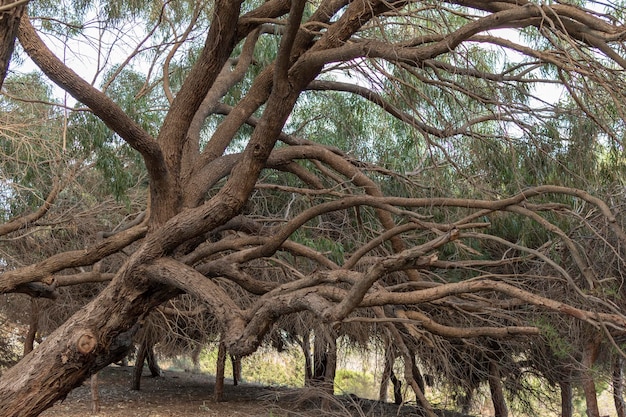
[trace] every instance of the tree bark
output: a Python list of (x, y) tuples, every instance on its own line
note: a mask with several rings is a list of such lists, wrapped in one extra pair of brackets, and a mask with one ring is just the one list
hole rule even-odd
[(147, 350), (145, 343), (142, 342), (140, 345), (136, 355), (135, 365), (133, 371), (132, 390), (140, 390), (141, 381)]
[(16, 38), (21, 17), (26, 7), (27, 3), (21, 2), (14, 0), (0, 0), (0, 7), (9, 6), (12, 4), (17, 3), (18, 4), (0, 13), (0, 88), (1, 88), (6, 77), (13, 52)]
[(385, 402), (387, 401), (388, 393), (389, 382), (393, 371), (394, 356), (390, 347), (388, 343), (386, 343), (385, 352), (385, 359), (384, 366), (382, 374), (381, 379), (379, 394), (379, 401)]
[(597, 337), (586, 343), (583, 348), (583, 353), (582, 362), (583, 368), (581, 377), (582, 381), (582, 385), (585, 397), (586, 405), (586, 412), (588, 417), (600, 417), (596, 387), (593, 372), (593, 366), (599, 353), (600, 341), (599, 337)]
[(618, 353), (614, 359), (613, 365), (612, 386), (613, 392), (613, 396), (616, 412), (617, 417), (626, 417), (626, 405), (624, 401), (623, 394), (624, 387), (623, 374), (623, 359)]
[(99, 413), (101, 408), (100, 402), (99, 389), (98, 377), (98, 373), (94, 373), (91, 377), (90, 383), (91, 399), (91, 410), (93, 414)]
[(214, 397), (216, 402), (220, 402), (224, 401), (224, 390), (225, 368), (226, 358), (227, 354), (225, 345), (223, 341), (219, 343), (218, 352), (216, 372), (216, 378), (214, 390)]
[(306, 331), (302, 338), (302, 342), (301, 346), (303, 353), (305, 361), (305, 382), (304, 380), (305, 386), (310, 385), (313, 379), (313, 362), (311, 357), (310, 340), (310, 331)]
[(236, 386), (238, 385), (242, 378), (242, 376), (241, 357), (237, 357), (232, 355), (230, 355), (231, 362), (233, 374), (233, 385)]
[[(116, 280), (95, 299), (76, 313), (39, 345), (37, 349), (30, 353), (17, 364), (4, 373), (0, 382), (0, 417), (25, 417), (36, 416), (62, 398), (91, 375), (111, 363), (122, 359), (132, 344), (132, 340), (146, 311), (174, 296), (178, 292), (168, 287), (156, 288), (149, 286), (130, 288)], [(135, 280), (135, 286), (139, 285), (139, 280)]]
[(499, 370), (497, 363), (493, 361), (490, 361), (489, 368), (489, 385), (492, 401), (494, 408), (495, 417), (508, 417), (508, 410), (505, 399)]
[(561, 417), (573, 417), (573, 395), (571, 383), (572, 382), (564, 380), (559, 382), (561, 401)]
[(156, 355), (154, 351), (154, 344), (148, 343), (146, 350), (146, 358), (150, 372), (152, 377), (159, 377), (163, 374), (158, 364), (158, 359), (157, 361)]
[(402, 383), (396, 376), (392, 369), (389, 376), (389, 377), (393, 385), (394, 403), (394, 404), (399, 405), (403, 403), (403, 399), (401, 387), (402, 387)]
[(31, 299), (31, 308), (29, 324), (28, 331), (25, 338), (23, 352), (24, 357), (34, 349), (34, 343), (36, 338), (36, 334), (38, 330), (39, 316), (39, 308), (36, 299)]

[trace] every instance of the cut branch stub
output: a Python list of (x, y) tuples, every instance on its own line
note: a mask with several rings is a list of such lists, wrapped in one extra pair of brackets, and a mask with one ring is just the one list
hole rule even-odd
[(91, 331), (87, 330), (82, 332), (78, 338), (76, 344), (76, 348), (81, 354), (85, 355), (93, 352), (96, 347), (97, 343), (97, 339), (95, 335)]

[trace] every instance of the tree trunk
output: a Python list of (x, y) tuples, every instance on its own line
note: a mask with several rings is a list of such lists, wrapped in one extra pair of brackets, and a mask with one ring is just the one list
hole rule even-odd
[[(379, 395), (379, 401), (386, 402), (388, 395), (388, 388), (390, 379), (393, 372), (393, 364), (395, 359), (391, 349), (388, 344), (385, 349), (385, 359), (383, 371), (381, 379)], [(395, 392), (395, 385), (394, 387), (394, 394)]]
[(226, 349), (224, 342), (219, 343), (218, 351), (215, 387), (214, 388), (214, 397), (216, 402), (222, 402), (224, 399), (224, 390), (225, 368), (226, 358), (227, 354)]
[[(21, 4), (0, 13), (0, 88), (1, 88), (8, 71), (9, 63), (13, 52), (19, 24), (21, 17), (25, 10), (26, 4)], [(14, 0), (0, 0), (0, 6), (6, 6), (16, 2)]]
[(402, 383), (396, 376), (392, 369), (389, 376), (389, 377), (393, 385), (394, 403), (394, 404), (399, 405), (403, 404), (403, 399), (401, 387), (402, 387)]
[(489, 368), (489, 385), (492, 401), (494, 407), (494, 411), (495, 417), (508, 417), (508, 411), (500, 377), (500, 374), (498, 366), (495, 361), (490, 361)]
[(618, 354), (614, 357), (613, 367), (612, 384), (614, 404), (615, 404), (616, 414), (617, 417), (626, 417), (626, 405), (624, 401), (623, 394), (624, 385), (623, 376), (623, 358)]
[(31, 308), (29, 324), (28, 331), (25, 337), (24, 345), (23, 350), (23, 356), (25, 356), (29, 353), (34, 349), (34, 343), (36, 338), (36, 334), (38, 330), (39, 316), (39, 311), (38, 304), (36, 299), (31, 299)]
[(597, 400), (597, 394), (593, 372), (593, 366), (597, 358), (599, 351), (600, 343), (599, 336), (593, 340), (588, 342), (584, 345), (582, 361), (583, 368), (581, 377), (582, 381), (582, 385), (586, 402), (586, 412), (588, 417), (600, 417), (599, 408)]
[(573, 417), (573, 395), (571, 383), (570, 381), (567, 381), (559, 381), (560, 392), (561, 398), (561, 417)]
[(154, 350), (154, 344), (150, 343), (146, 347), (146, 358), (150, 372), (152, 377), (159, 377), (163, 374), (158, 364)]
[(302, 336), (302, 342), (301, 346), (303, 353), (305, 361), (305, 387), (311, 384), (313, 377), (313, 365), (311, 356), (310, 343), (310, 332), (308, 331)]
[[(0, 417), (27, 417), (36, 416), (59, 400), (65, 398), (72, 389), (78, 386), (91, 375), (111, 363), (122, 359), (132, 344), (132, 339), (139, 327), (139, 323), (150, 309), (179, 293), (169, 287), (156, 288), (145, 285), (142, 289), (128, 287), (119, 281), (115, 281), (104, 289), (99, 296), (76, 313), (41, 343), (37, 349), (27, 355), (18, 363), (4, 373), (0, 382)], [(136, 279), (134, 284), (138, 286), (140, 280)]]
[(412, 373), (414, 379), (420, 388), (421, 391), (424, 392), (426, 387), (425, 384), (424, 379), (418, 367), (416, 362), (414, 353), (412, 351), (410, 356)]
[(146, 344), (142, 342), (139, 347), (137, 352), (135, 364), (133, 372), (132, 390), (140, 390), (141, 381), (147, 350)]
[(241, 366), (241, 357), (237, 357), (230, 355), (231, 362), (233, 374), (233, 385), (236, 387), (241, 380), (241, 371), (242, 373)]
[(313, 346), (314, 344), (313, 357), (312, 380), (318, 384), (323, 383), (327, 365), (328, 357), (327, 346), (326, 342), (324, 338), (321, 334), (316, 334), (314, 338)]
[(99, 413), (101, 408), (100, 403), (99, 391), (98, 378), (98, 373), (96, 373), (91, 376), (90, 386), (91, 394), (91, 410), (93, 414)]
[(196, 372), (200, 372), (200, 364), (199, 360), (203, 345), (200, 343), (196, 343), (191, 355), (193, 366), (193, 371)]

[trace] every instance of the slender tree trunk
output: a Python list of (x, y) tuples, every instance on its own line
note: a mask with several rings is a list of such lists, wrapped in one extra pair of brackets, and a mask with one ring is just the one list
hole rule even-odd
[(191, 355), (193, 366), (194, 372), (200, 372), (200, 365), (199, 361), (200, 355), (202, 351), (202, 345), (201, 343), (197, 343), (194, 348)]
[(403, 404), (403, 399), (401, 387), (402, 387), (402, 383), (395, 375), (392, 368), (389, 377), (393, 385), (394, 403), (394, 404), (399, 405)]
[(38, 331), (39, 315), (39, 309), (38, 304), (36, 299), (31, 299), (31, 309), (29, 323), (28, 331), (25, 337), (24, 345), (23, 350), (23, 355), (25, 356), (33, 350), (37, 332)]
[(495, 417), (508, 417), (508, 411), (504, 394), (498, 365), (494, 361), (490, 361), (489, 368), (489, 376), (488, 380), (492, 401), (494, 408)]
[(91, 410), (93, 414), (99, 413), (101, 408), (100, 403), (99, 391), (98, 378), (98, 373), (96, 373), (91, 376), (90, 384), (91, 396)]
[(148, 343), (146, 347), (146, 358), (150, 372), (152, 377), (159, 377), (163, 374), (159, 366), (154, 350), (154, 344)]
[(218, 352), (216, 372), (216, 378), (214, 390), (214, 396), (216, 402), (222, 402), (224, 399), (224, 390), (225, 368), (226, 358), (227, 354), (225, 344), (222, 342), (220, 342), (218, 348)]
[[(393, 371), (394, 355), (388, 343), (385, 349), (385, 359), (383, 371), (381, 379), (379, 395), (379, 401), (387, 402), (388, 390), (389, 382)], [(394, 394), (395, 392), (395, 386), (394, 388)]]
[(559, 381), (560, 392), (561, 398), (561, 417), (573, 417), (573, 394), (572, 389), (571, 382), (567, 380), (562, 380), (564, 381)]
[(623, 394), (624, 385), (623, 376), (623, 358), (618, 354), (614, 357), (613, 367), (612, 384), (614, 404), (615, 404), (616, 414), (617, 417), (626, 417), (626, 405), (624, 401)]
[(241, 371), (242, 373), (241, 366), (241, 358), (230, 355), (231, 362), (233, 374), (233, 386), (237, 386), (241, 380)]
[(313, 377), (313, 365), (311, 356), (310, 343), (310, 332), (308, 331), (302, 336), (302, 342), (301, 346), (303, 353), (305, 361), (305, 387), (311, 384)]
[(582, 385), (585, 396), (586, 404), (586, 412), (588, 417), (600, 417), (599, 408), (597, 400), (597, 395), (593, 372), (593, 366), (599, 353), (600, 341), (598, 337), (593, 340), (588, 342), (584, 345), (582, 363), (583, 367), (582, 374)]
[(144, 342), (141, 342), (139, 348), (137, 352), (135, 364), (133, 372), (132, 389), (135, 390), (140, 390), (141, 380), (142, 375), (146, 356), (147, 352), (147, 348)]
[(411, 354), (411, 364), (412, 374), (414, 379), (420, 388), (422, 392), (425, 392), (425, 388), (426, 388), (425, 384), (424, 379), (418, 367), (416, 362), (414, 353), (412, 351)]

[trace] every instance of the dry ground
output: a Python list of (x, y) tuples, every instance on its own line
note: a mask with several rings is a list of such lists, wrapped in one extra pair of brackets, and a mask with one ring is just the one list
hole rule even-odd
[[(364, 400), (353, 397), (338, 397), (330, 411), (321, 412), (319, 399), (312, 399), (311, 390), (305, 389), (284, 389), (245, 384), (235, 387), (227, 383), (225, 390), (225, 402), (216, 403), (213, 398), (214, 379), (205, 375), (182, 372), (165, 371), (163, 377), (153, 378), (146, 376), (142, 379), (141, 391), (130, 391), (132, 372), (132, 368), (112, 366), (102, 370), (98, 376), (101, 410), (95, 417), (168, 417), (172, 416), (191, 417), (233, 416), (250, 417), (309, 417), (332, 416), (402, 416), (406, 417), (423, 415), (413, 406), (404, 406), (399, 409), (395, 405)], [(92, 415), (90, 387), (88, 383), (76, 389), (62, 402), (40, 415), (46, 417), (82, 417)]]

